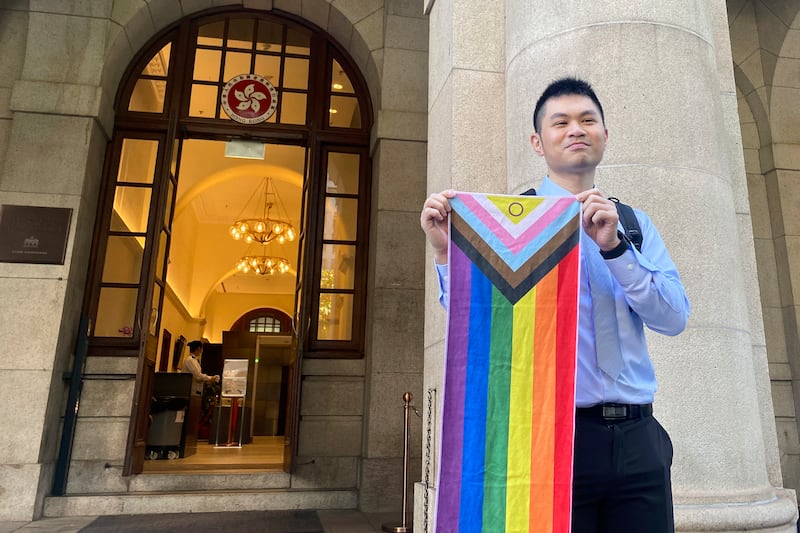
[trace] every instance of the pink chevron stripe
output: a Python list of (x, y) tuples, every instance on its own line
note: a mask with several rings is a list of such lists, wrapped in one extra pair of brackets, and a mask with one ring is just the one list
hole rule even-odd
[[(463, 195), (458, 197), (470, 211), (483, 223), (487, 230), (496, 236), (515, 255), (527, 246), (541, 231), (570, 206), (571, 202), (558, 198), (554, 200), (554, 204), (539, 216), (532, 225), (518, 236), (512, 235), (496, 218), (492, 217), (485, 207), (475, 200), (473, 195)], [(528, 218), (534, 216), (539, 209), (536, 209)]]

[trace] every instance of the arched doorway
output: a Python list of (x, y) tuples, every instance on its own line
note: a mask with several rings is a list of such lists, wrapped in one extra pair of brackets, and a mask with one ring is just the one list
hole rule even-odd
[[(247, 10), (208, 12), (179, 22), (146, 46), (128, 70), (117, 97), (114, 135), (107, 151), (103, 189), (96, 224), (85, 310), (91, 321), (89, 349), (91, 355), (138, 355), (139, 359), (124, 473), (128, 474), (142, 471), (153, 375), (163, 357), (178, 358), (182, 355), (164, 340), (201, 338), (217, 344), (234, 317), (275, 302), (291, 317), (295, 354), (288, 375), (284, 460), (287, 468), (297, 444), (298, 366), (304, 357), (363, 357), (365, 290), (370, 183), (368, 154), (371, 108), (364, 81), (347, 56), (327, 35), (293, 19)], [(229, 80), (256, 76), (274, 87), (272, 113), (264, 121), (234, 121), (221, 103)], [(269, 213), (294, 225), (297, 238), (251, 245), (231, 238), (230, 227), (238, 220), (263, 218)], [(285, 272), (236, 266), (242, 257), (286, 259)], [(249, 89), (244, 89), (248, 102), (263, 100)]]

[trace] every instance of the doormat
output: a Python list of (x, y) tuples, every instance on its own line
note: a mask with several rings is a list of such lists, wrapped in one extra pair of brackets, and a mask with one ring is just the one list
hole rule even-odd
[(182, 533), (188, 531), (195, 533), (237, 532), (244, 533), (325, 533), (315, 511), (302, 510), (300, 511), (253, 511), (198, 513), (185, 513), (101, 516), (79, 531), (89, 533)]

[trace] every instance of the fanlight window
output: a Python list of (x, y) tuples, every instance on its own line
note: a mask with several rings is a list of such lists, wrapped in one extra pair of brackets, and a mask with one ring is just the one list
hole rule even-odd
[(361, 128), (361, 115), (357, 98), (352, 83), (339, 62), (334, 59), (332, 62), (331, 86), (329, 116), (329, 124), (332, 127), (351, 128)]
[(250, 320), (248, 331), (252, 333), (281, 333), (281, 325), (279, 321), (272, 317), (266, 316), (263, 316)]
[(163, 113), (169, 69), (171, 43), (167, 43), (160, 51), (155, 54), (144, 68), (136, 83), (129, 101), (128, 110), (138, 112)]
[(278, 91), (278, 109), (266, 122), (289, 124), (305, 124), (307, 119), (311, 33), (267, 20), (247, 18), (212, 22), (199, 27), (196, 44), (189, 111), (190, 118), (229, 119), (218, 102), (223, 87), (231, 79), (240, 74), (253, 73), (267, 79)]

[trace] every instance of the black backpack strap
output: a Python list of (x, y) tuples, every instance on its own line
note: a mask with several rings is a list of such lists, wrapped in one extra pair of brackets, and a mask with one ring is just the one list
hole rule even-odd
[(617, 209), (618, 215), (626, 235), (637, 250), (641, 252), (643, 238), (640, 226), (632, 207), (619, 201), (619, 199), (614, 197), (609, 197), (609, 200), (613, 201)]

